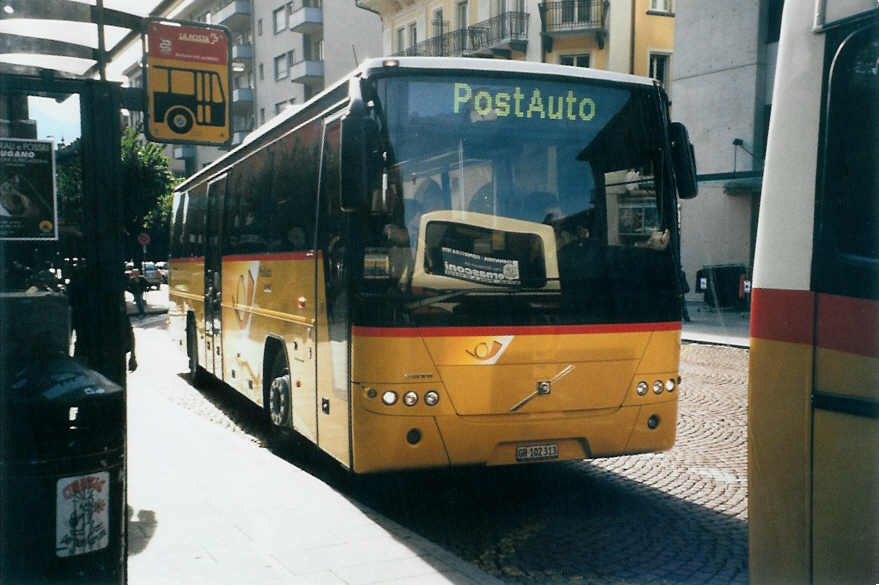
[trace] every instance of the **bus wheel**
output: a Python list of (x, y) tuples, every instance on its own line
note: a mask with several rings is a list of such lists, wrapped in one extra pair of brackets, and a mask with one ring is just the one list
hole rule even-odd
[(273, 429), (273, 433), (288, 426), (290, 420), (291, 406), (290, 378), (289, 371), (283, 353), (279, 353), (276, 357), (272, 370), (271, 383), (269, 390), (269, 413)]
[(187, 133), (193, 127), (193, 118), (190, 112), (184, 108), (180, 107), (174, 107), (167, 112), (166, 117), (166, 122), (169, 128), (176, 133), (181, 134)]

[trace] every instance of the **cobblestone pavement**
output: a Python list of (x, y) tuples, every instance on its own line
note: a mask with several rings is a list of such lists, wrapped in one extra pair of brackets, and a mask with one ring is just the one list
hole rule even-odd
[[(665, 453), (517, 467), (405, 473), (350, 478), (319, 452), (297, 446), (281, 453), (288, 461), (327, 481), (331, 486), (512, 585), (599, 584), (747, 584), (747, 454), (746, 443), (748, 350), (686, 343), (682, 351), (682, 382), (676, 447)], [(216, 385), (195, 390), (182, 380), (182, 384), (161, 390), (180, 405), (257, 442), (265, 441), (267, 429), (260, 412), (244, 399)], [(161, 322), (150, 323), (148, 318), (137, 326), (138, 348), (153, 340), (169, 350), (161, 356), (183, 373), (186, 364), (165, 341)]]

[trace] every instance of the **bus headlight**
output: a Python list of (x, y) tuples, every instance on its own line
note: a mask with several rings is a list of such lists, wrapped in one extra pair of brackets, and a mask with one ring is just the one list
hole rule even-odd
[(411, 407), (418, 403), (418, 395), (413, 391), (408, 391), (403, 396), (403, 401), (406, 406)]
[(382, 394), (382, 402), (386, 405), (391, 406), (397, 402), (398, 396), (396, 392), (392, 391), (387, 391)]
[(424, 397), (424, 402), (429, 406), (435, 406), (439, 400), (439, 396), (437, 392), (431, 390), (426, 393)]
[(664, 385), (662, 381), (660, 380), (656, 380), (653, 384), (653, 390), (655, 394), (660, 394), (662, 393), (664, 389)]
[(637, 384), (636, 391), (639, 396), (644, 396), (648, 391), (648, 385), (645, 381), (641, 381)]
[(674, 390), (676, 386), (675, 381), (674, 379), (670, 379), (665, 382), (665, 389), (669, 392), (675, 391)]

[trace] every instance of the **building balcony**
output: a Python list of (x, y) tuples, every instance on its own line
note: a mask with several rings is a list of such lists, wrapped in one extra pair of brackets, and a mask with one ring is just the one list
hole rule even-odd
[(606, 25), (607, 8), (609, 4), (607, 0), (562, 0), (560, 1), (542, 3), (539, 5), (542, 24), (543, 34), (552, 37), (566, 36), (580, 34), (595, 34), (599, 44), (603, 48), (604, 38), (607, 32)]
[(229, 27), (232, 30), (242, 30), (250, 28), (251, 8), (249, 0), (233, 0), (215, 14), (216, 23)]
[(291, 14), (289, 18), (291, 31), (304, 34), (314, 34), (319, 33), (323, 30), (322, 8), (303, 6)]
[(251, 88), (238, 88), (232, 90), (232, 108), (234, 113), (248, 112), (252, 109), (254, 98), (254, 90)]
[(233, 132), (232, 136), (231, 145), (233, 147), (240, 145), (248, 135), (251, 131), (240, 130), (242, 131), (237, 131)]
[(175, 145), (173, 148), (173, 158), (176, 160), (180, 160), (193, 159), (195, 156), (195, 147), (191, 145)]
[(232, 46), (232, 61), (252, 61), (254, 53), (253, 45), (249, 43), (240, 43)]
[(528, 28), (528, 13), (510, 11), (465, 28), (452, 31), (425, 40), (395, 54), (399, 56), (459, 56), (463, 55), (478, 56), (492, 56), (499, 55), (509, 57), (512, 50), (524, 52), (527, 46)]
[(315, 60), (301, 60), (293, 65), (290, 69), (290, 77), (291, 81), (296, 83), (311, 84), (319, 81), (323, 81), (324, 77), (324, 65), (323, 61)]

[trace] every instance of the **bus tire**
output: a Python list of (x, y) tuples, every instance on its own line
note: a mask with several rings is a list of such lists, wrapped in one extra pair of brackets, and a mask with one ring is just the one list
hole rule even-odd
[(189, 132), (193, 126), (194, 121), (191, 113), (185, 108), (177, 106), (170, 109), (166, 114), (166, 124), (174, 133), (183, 134)]
[(268, 392), (268, 412), (272, 428), (272, 435), (278, 435), (289, 426), (292, 408), (290, 385), (290, 374), (285, 355), (282, 351), (278, 351), (275, 356), (270, 377), (271, 382)]

